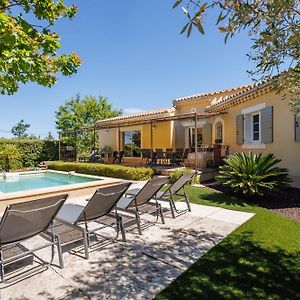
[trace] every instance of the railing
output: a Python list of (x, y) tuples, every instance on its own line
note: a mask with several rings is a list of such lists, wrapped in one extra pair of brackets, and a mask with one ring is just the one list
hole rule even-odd
[[(228, 157), (229, 151), (229, 146), (225, 145), (217, 144), (213, 145), (204, 145), (198, 146), (197, 151), (197, 157), (198, 161), (197, 164), (198, 168), (216, 168), (223, 164), (224, 158)], [(195, 150), (194, 152), (193, 149), (188, 158), (188, 162), (190, 160), (195, 160)]]

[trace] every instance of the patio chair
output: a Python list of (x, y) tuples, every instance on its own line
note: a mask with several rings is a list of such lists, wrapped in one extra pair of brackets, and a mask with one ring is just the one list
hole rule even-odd
[(156, 152), (156, 164), (164, 164), (165, 160), (165, 156), (163, 150), (161, 149), (156, 149), (155, 154)]
[(152, 160), (151, 153), (151, 149), (141, 149), (141, 164), (143, 164), (143, 161), (146, 160), (145, 164), (147, 165), (151, 164)]
[(174, 160), (174, 163), (179, 164), (180, 164), (180, 162), (182, 158), (184, 150), (181, 148), (177, 148), (173, 156)]
[(161, 206), (154, 198), (155, 202), (150, 202), (156, 194), (164, 185), (168, 181), (169, 177), (165, 176), (160, 176), (162, 177), (157, 177), (150, 180), (139, 190), (137, 194), (131, 196), (123, 197), (120, 200), (117, 204), (117, 210), (123, 211), (134, 214), (139, 234), (141, 235), (142, 233), (140, 217), (143, 214), (151, 214), (156, 213), (156, 222), (158, 221), (159, 215), (163, 224), (165, 223), (163, 214)]
[[(58, 215), (55, 221), (55, 228), (56, 232), (60, 238), (61, 246), (69, 245), (78, 242), (83, 241), (84, 250), (86, 259), (89, 259), (89, 253), (90, 239), (92, 235), (100, 235), (96, 232), (102, 229), (109, 227), (116, 229), (116, 240), (118, 237), (120, 231), (122, 236), (122, 240), (126, 241), (125, 233), (121, 216), (119, 216), (115, 208), (116, 204), (123, 195), (130, 185), (131, 183), (127, 182), (124, 183), (102, 187), (97, 189), (93, 196), (90, 198), (85, 206), (74, 204), (65, 204)], [(97, 223), (97, 228), (89, 230), (88, 223), (93, 222)], [(79, 234), (74, 236), (69, 229), (72, 229)]]
[[(188, 196), (185, 190), (185, 187), (192, 179), (197, 173), (196, 172), (192, 172), (190, 173), (184, 173), (172, 184), (164, 191), (158, 191), (155, 196), (155, 197), (159, 202), (159, 200), (164, 201), (168, 201), (170, 205), (170, 209), (172, 217), (175, 218), (175, 211), (178, 215), (187, 211), (191, 212), (191, 209), (189, 201)], [(180, 211), (176, 208), (175, 201), (182, 201), (186, 202), (187, 208), (186, 210), (182, 210)], [(133, 196), (137, 194), (142, 189), (138, 188), (131, 188), (127, 190), (126, 195)], [(180, 194), (180, 191), (183, 191), (183, 194)], [(178, 200), (178, 197), (182, 197), (180, 198)]]
[[(185, 187), (192, 179), (197, 173), (196, 172), (192, 172), (190, 173), (184, 173), (171, 185), (164, 191), (159, 191), (156, 195), (157, 200), (165, 201), (169, 202), (171, 214), (174, 219), (175, 217), (175, 211), (177, 214), (181, 214), (187, 211), (191, 212), (191, 207), (190, 205), (188, 196), (186, 192)], [(187, 210), (178, 210), (176, 207), (175, 202), (177, 202), (178, 201), (185, 202), (187, 206)], [(184, 193), (179, 193), (182, 191)]]
[[(60, 194), (62, 195), (53, 196), (36, 200), (8, 205), (0, 221), (0, 272), (1, 282), (4, 282), (5, 278), (4, 269), (5, 266), (21, 260), (32, 255), (34, 252), (51, 246), (52, 253), (49, 264), (51, 264), (54, 257), (54, 249), (57, 245), (60, 267), (63, 268), (63, 264), (59, 238), (54, 232), (52, 224), (55, 217), (67, 198), (69, 194)], [(50, 228), (45, 244), (37, 247), (31, 250), (27, 249), (18, 254), (13, 254), (12, 247), (21, 248), (19, 243), (43, 233)]]
[(169, 148), (167, 150), (166, 148), (165, 159), (167, 163), (168, 161), (170, 165), (173, 165), (174, 161), (173, 149)]

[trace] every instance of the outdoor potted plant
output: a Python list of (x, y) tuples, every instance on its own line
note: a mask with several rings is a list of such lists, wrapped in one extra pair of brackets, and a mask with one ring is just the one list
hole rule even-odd
[(112, 153), (113, 151), (111, 147), (107, 145), (105, 145), (101, 150), (101, 151), (104, 155), (104, 157), (103, 158), (106, 163), (111, 164), (112, 164), (113, 160)]

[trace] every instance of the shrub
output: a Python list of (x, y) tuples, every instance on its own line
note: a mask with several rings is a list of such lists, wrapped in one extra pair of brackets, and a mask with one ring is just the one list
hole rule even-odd
[[(169, 183), (173, 184), (182, 174), (186, 173), (190, 173), (194, 170), (190, 169), (184, 169), (180, 170), (177, 170), (171, 173), (170, 175), (170, 179)], [(194, 184), (199, 183), (199, 176), (195, 175), (197, 176), (194, 176), (191, 183)]]
[(276, 158), (273, 154), (267, 154), (265, 157), (261, 154), (257, 155), (250, 152), (249, 154), (241, 153), (235, 153), (227, 158), (225, 165), (221, 166), (219, 170), (220, 175), (216, 177), (217, 181), (222, 185), (229, 188), (235, 192), (244, 194), (246, 196), (258, 195), (262, 196), (269, 192), (273, 192), (287, 185), (290, 180), (288, 176), (288, 170), (284, 168), (275, 167), (281, 160)]
[[(21, 165), (19, 168), (23, 166), (28, 167), (32, 167), (37, 166), (39, 162), (46, 160), (46, 161), (53, 160), (58, 160), (58, 141), (52, 140), (28, 139), (0, 139), (0, 146), (10, 145), (14, 145), (19, 148), (22, 155)], [(0, 169), (2, 164), (0, 162)]]
[(111, 165), (92, 163), (55, 162), (50, 162), (48, 165), (49, 170), (50, 169), (64, 171), (68, 172), (69, 171), (74, 171), (78, 173), (93, 175), (110, 177), (123, 179), (130, 180), (148, 180), (154, 175), (154, 171), (150, 168), (138, 167), (129, 167), (117, 165)]
[(8, 144), (7, 145), (3, 145), (0, 149), (0, 169), (5, 171), (8, 172), (11, 170), (16, 170), (22, 167), (21, 158), (22, 160), (22, 155), (19, 148), (16, 145)]

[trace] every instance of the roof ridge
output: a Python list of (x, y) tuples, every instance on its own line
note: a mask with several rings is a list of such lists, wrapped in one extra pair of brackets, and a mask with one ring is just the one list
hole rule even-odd
[(240, 89), (244, 89), (249, 88), (247, 87), (254, 85), (252, 84), (249, 84), (245, 85), (237, 86), (225, 89), (218, 90), (210, 92), (194, 94), (193, 95), (176, 98), (173, 100), (173, 104), (177, 103), (178, 102), (192, 99), (197, 98), (202, 98), (204, 97), (216, 95), (221, 93), (226, 92), (232, 91)]
[(121, 120), (133, 118), (138, 117), (148, 116), (158, 114), (169, 113), (174, 111), (174, 107), (167, 107), (169, 108), (153, 109), (155, 110), (144, 111), (136, 113), (126, 115), (122, 115), (110, 118), (97, 121), (96, 123), (101, 123), (105, 122)]
[(246, 88), (236, 93), (225, 97), (215, 103), (212, 104), (206, 107), (205, 111), (210, 112), (208, 111), (219, 106), (220, 105), (227, 103), (233, 100), (237, 97), (243, 96), (243, 94), (256, 91), (258, 89), (272, 84), (272, 81), (270, 80), (262, 80), (264, 81), (257, 82), (250, 85)]

